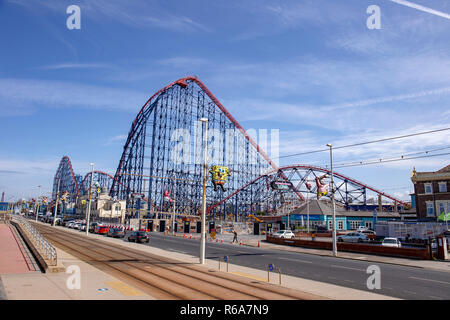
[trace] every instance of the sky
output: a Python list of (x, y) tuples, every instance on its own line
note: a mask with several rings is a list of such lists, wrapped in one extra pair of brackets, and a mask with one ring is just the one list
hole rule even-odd
[[(59, 0), (0, 0), (0, 121), (1, 125), (0, 190), (8, 201), (37, 196), (40, 184), (43, 194), (51, 192), (54, 174), (62, 157), (68, 155), (76, 173), (84, 176), (93, 161), (96, 168), (114, 175), (132, 122), (143, 105), (153, 93), (175, 80), (190, 75), (198, 77), (222, 103), (245, 129), (279, 129), (279, 165), (299, 164), (329, 165), (329, 154), (325, 152), (288, 157), (283, 156), (321, 149), (328, 143), (340, 146), (450, 127), (450, 2), (443, 0), (297, 0), (193, 1)], [(399, 157), (406, 154), (441, 149), (431, 154), (450, 152), (450, 134), (448, 130), (436, 133), (336, 150), (333, 155), (337, 171), (402, 199), (408, 199), (413, 187), (410, 178), (411, 171), (436, 171), (450, 163), (448, 155), (371, 165), (338, 168), (340, 163)], [(80, 7), (80, 29), (69, 29), (66, 22), (72, 13), (66, 11), (72, 4)], [(379, 7), (380, 28), (370, 28), (374, 12), (367, 9), (374, 5)]]

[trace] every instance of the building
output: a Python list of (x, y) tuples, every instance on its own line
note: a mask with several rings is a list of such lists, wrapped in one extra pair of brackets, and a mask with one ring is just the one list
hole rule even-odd
[(423, 221), (436, 221), (439, 216), (442, 212), (446, 213), (450, 212), (450, 165), (449, 165), (435, 172), (418, 172), (414, 169), (411, 175), (411, 179), (414, 185), (414, 202), (416, 207), (417, 219)]
[[(120, 221), (120, 223), (124, 223), (125, 216), (126, 212), (126, 200), (118, 200), (112, 199), (110, 195), (106, 192), (102, 192), (95, 198), (91, 199), (91, 203), (90, 220), (108, 220), (110, 221), (114, 219)], [(89, 197), (86, 195), (79, 198), (77, 203), (75, 207), (77, 215), (82, 216), (82, 217), (86, 216), (87, 207), (89, 202)]]
[[(399, 220), (401, 216), (397, 211), (384, 209), (380, 211), (378, 206), (374, 205), (370, 210), (358, 210), (346, 209), (345, 206), (339, 203), (335, 203), (335, 210), (337, 230), (343, 231), (350, 230), (356, 230), (360, 226), (375, 230), (375, 225), (377, 221), (388, 221)], [(332, 208), (331, 201), (327, 200), (311, 200), (308, 204), (302, 204), (299, 208), (292, 211), (289, 216), (289, 224), (293, 229), (296, 226), (307, 226), (308, 216), (309, 211), (309, 224), (311, 229), (316, 225), (327, 227), (330, 231), (332, 228)], [(283, 224), (287, 225), (287, 215), (281, 218)]]

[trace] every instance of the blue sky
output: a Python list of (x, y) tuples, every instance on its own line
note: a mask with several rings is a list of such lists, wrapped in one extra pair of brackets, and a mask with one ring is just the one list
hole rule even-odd
[[(62, 157), (68, 154), (76, 172), (84, 175), (89, 169), (89, 163), (94, 162), (96, 168), (114, 174), (130, 126), (140, 108), (153, 93), (174, 80), (189, 75), (197, 75), (245, 128), (280, 129), (280, 155), (322, 149), (327, 142), (337, 146), (447, 127), (450, 122), (450, 19), (390, 0), (307, 0), (279, 1), (257, 0), (235, 1), (146, 1), (102, 0), (81, 1), (71, 0), (0, 0), (0, 33), (2, 45), (0, 52), (0, 118), (1, 124), (0, 191), (5, 191), (7, 199), (37, 195), (39, 185), (43, 185), (43, 192), (51, 192), (52, 178)], [(435, 171), (450, 163), (448, 156), (357, 167), (342, 168), (337, 171), (404, 199), (412, 189), (410, 173), (414, 165), (418, 171)], [(450, 146), (450, 133), (444, 132), (335, 151), (335, 162), (341, 162), (380, 158)], [(322, 153), (282, 159), (279, 164), (304, 163), (320, 165), (328, 164), (328, 153)], [(73, 3), (81, 7), (81, 30), (68, 30), (66, 8)], [(381, 30), (369, 30), (366, 25), (368, 5), (378, 5), (381, 10)], [(410, 2), (444, 13), (450, 14), (450, 2), (442, 0), (415, 0)]]

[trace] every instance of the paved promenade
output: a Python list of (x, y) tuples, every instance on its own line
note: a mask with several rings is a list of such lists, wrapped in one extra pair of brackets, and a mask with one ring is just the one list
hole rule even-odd
[(21, 239), (17, 237), (12, 226), (8, 225), (9, 224), (0, 223), (0, 274), (8, 274), (21, 273), (34, 272), (35, 270), (32, 265), (30, 260), (27, 256), (25, 251), (21, 246)]

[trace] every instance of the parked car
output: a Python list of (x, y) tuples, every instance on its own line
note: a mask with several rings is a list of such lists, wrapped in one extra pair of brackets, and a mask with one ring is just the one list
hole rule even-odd
[(110, 228), (107, 234), (108, 237), (119, 238), (123, 238), (125, 237), (125, 233), (122, 229), (118, 228)]
[(376, 232), (371, 230), (366, 230), (359, 232), (365, 235), (371, 240), (375, 240), (376, 238)]
[(135, 231), (137, 232), (132, 232), (128, 239), (129, 242), (135, 242), (140, 243), (138, 242), (146, 243), (144, 242), (149, 243), (149, 236), (147, 232), (139, 231)]
[(317, 233), (328, 233), (328, 229), (324, 226), (316, 225), (314, 228), (314, 232)]
[(395, 247), (401, 247), (401, 243), (399, 239), (395, 238), (391, 238), (387, 237), (388, 238), (384, 238), (382, 242), (382, 246)]
[(278, 238), (283, 238), (291, 239), (295, 237), (294, 233), (290, 230), (280, 230), (273, 234), (272, 236)]
[(100, 225), (102, 225), (102, 223), (100, 222), (94, 222), (90, 223), (90, 225), (89, 232), (93, 233), (95, 232), (95, 228)]
[(362, 233), (357, 232), (353, 232), (345, 235), (338, 236), (337, 239), (338, 242), (350, 242), (354, 243), (359, 242), (363, 242), (368, 240), (368, 236)]
[(356, 231), (359, 232), (361, 232), (369, 230), (368, 228), (363, 226), (359, 226)]
[(81, 231), (86, 231), (86, 223), (81, 223), (79, 229)]
[(97, 234), (102, 234), (104, 235), (108, 233), (109, 229), (109, 228), (103, 225), (97, 225), (94, 232)]

